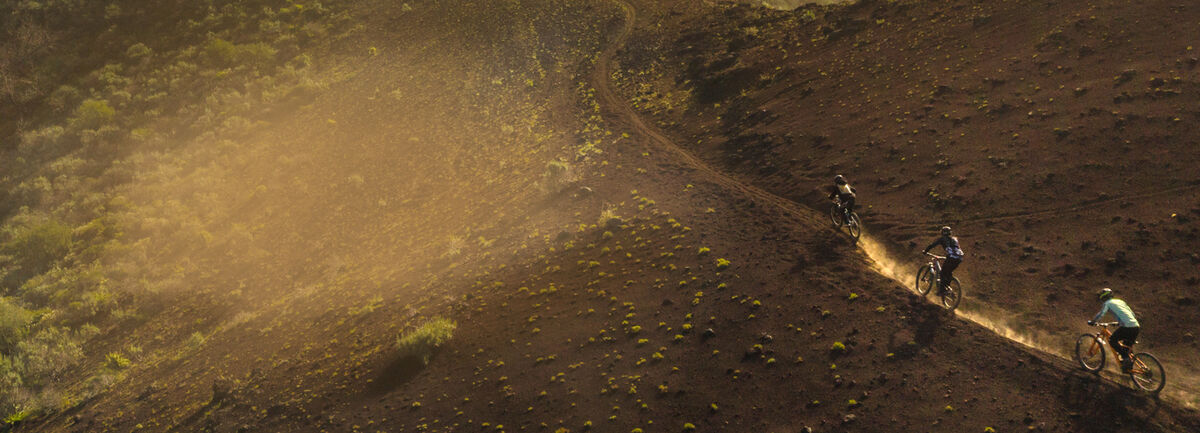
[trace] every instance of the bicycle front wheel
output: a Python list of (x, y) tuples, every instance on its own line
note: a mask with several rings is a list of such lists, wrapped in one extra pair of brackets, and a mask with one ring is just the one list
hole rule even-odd
[(1102, 370), (1105, 364), (1106, 356), (1104, 346), (1099, 338), (1092, 334), (1083, 334), (1077, 339), (1076, 346), (1076, 358), (1083, 369), (1090, 372), (1098, 372)]
[(1165, 384), (1165, 371), (1161, 364), (1153, 355), (1146, 353), (1138, 353), (1133, 356), (1133, 365), (1128, 374), (1136, 386), (1145, 391), (1156, 394), (1164, 388)]
[(949, 310), (955, 310), (963, 298), (963, 292), (960, 281), (954, 277), (941, 296), (942, 305)]
[(915, 287), (916, 292), (925, 297), (931, 290), (936, 283), (936, 278), (933, 274), (932, 269), (928, 266), (922, 266), (917, 273)]
[(851, 235), (855, 240), (859, 239), (862, 233), (862, 228), (861, 221), (856, 213), (851, 212), (849, 216), (849, 220), (848, 227)]
[(842, 217), (840, 209), (837, 204), (832, 204), (830, 211), (830, 215), (831, 221), (834, 227), (840, 227), (842, 224)]

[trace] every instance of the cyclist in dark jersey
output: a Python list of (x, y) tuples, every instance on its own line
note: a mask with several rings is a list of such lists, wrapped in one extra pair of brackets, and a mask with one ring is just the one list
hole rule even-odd
[(856, 195), (856, 189), (850, 186), (844, 177), (840, 174), (834, 177), (834, 187), (829, 196), (830, 200), (837, 196), (843, 217), (843, 222), (845, 222), (846, 217), (849, 213), (854, 211)]
[(953, 271), (961, 264), (963, 257), (963, 253), (957, 238), (953, 236), (950, 226), (945, 226), (941, 228), (941, 236), (931, 244), (924, 249), (923, 253), (928, 253), (929, 250), (939, 246), (943, 248), (945, 252), (946, 258), (942, 266), (941, 273), (939, 277), (940, 281), (938, 294), (942, 295), (946, 286), (953, 280)]

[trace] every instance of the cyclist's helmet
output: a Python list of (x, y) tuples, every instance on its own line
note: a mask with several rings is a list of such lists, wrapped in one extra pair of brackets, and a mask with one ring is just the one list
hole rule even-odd
[(1112, 289), (1108, 288), (1103, 288), (1097, 292), (1097, 296), (1100, 301), (1106, 301), (1112, 298), (1114, 294), (1113, 293)]
[(952, 233), (952, 229), (948, 226), (944, 226), (940, 229), (940, 233), (945, 236), (950, 236)]
[(842, 185), (840, 184), (845, 184), (847, 183), (844, 177), (844, 176), (840, 175), (840, 174), (835, 176), (834, 180), (835, 184)]

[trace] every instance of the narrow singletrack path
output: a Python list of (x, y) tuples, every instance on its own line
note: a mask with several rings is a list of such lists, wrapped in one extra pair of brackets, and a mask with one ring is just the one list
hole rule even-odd
[[(678, 145), (644, 120), (618, 93), (613, 84), (612, 66), (616, 53), (625, 46), (635, 27), (637, 12), (633, 6), (621, 0), (611, 1), (623, 11), (624, 19), (621, 28), (614, 39), (608, 44), (597, 59), (591, 80), (603, 112), (610, 114), (605, 120), (615, 126), (628, 128), (631, 133), (642, 136), (656, 148), (668, 152), (689, 168), (702, 173), (704, 177), (720, 186), (743, 194), (749, 198), (782, 210), (784, 214), (798, 220), (824, 224), (823, 215), (807, 206), (779, 196), (715, 169), (689, 151)], [(1011, 337), (1002, 324), (997, 324), (978, 314), (958, 310), (956, 318), (971, 322), (993, 331), (997, 336), (1032, 350), (1036, 355), (1066, 372), (1078, 370), (1075, 361), (1068, 356), (1058, 355), (1064, 351), (1041, 347), (1033, 342)], [(1007, 214), (975, 219), (975, 221), (1059, 213), (1084, 209), (1117, 201), (1148, 197), (1196, 187), (1200, 184), (1190, 184), (1166, 190), (1160, 190), (1150, 193), (1111, 198), (1053, 210)], [(879, 274), (893, 280), (907, 289), (912, 282), (893, 272), (886, 272), (883, 263), (897, 263), (890, 258), (878, 256), (887, 253), (881, 248), (868, 248), (863, 245), (880, 245), (864, 232), (859, 246), (864, 255), (873, 261)], [(1123, 386), (1110, 379), (1106, 380), (1118, 386)]]
[(743, 193), (747, 196), (763, 203), (776, 206), (796, 218), (816, 222), (820, 221), (813, 213), (805, 211), (799, 204), (738, 180), (723, 172), (714, 169), (688, 151), (677, 145), (655, 128), (649, 125), (621, 98), (612, 85), (612, 65), (614, 56), (626, 43), (633, 30), (636, 19), (636, 10), (630, 4), (617, 0), (613, 2), (620, 7), (624, 14), (624, 21), (617, 37), (606, 47), (597, 60), (592, 79), (599, 100), (602, 107), (617, 117), (616, 119), (606, 119), (626, 126), (635, 133), (643, 136), (660, 149), (671, 153), (686, 165), (705, 174), (708, 179), (723, 187)]
[[(1101, 207), (1127, 201), (1146, 199), (1185, 191), (1200, 188), (1200, 181), (1194, 181), (1172, 187), (1156, 189), (1149, 192), (1140, 192), (1120, 195), (1099, 199), (1082, 201), (1074, 204), (1045, 209), (1008, 212), (982, 216), (961, 218), (954, 222), (961, 224), (1045, 216), (1058, 216)], [(876, 219), (877, 222), (886, 223), (895, 226), (913, 226), (924, 227), (940, 225), (947, 221), (905, 221), (893, 219)]]

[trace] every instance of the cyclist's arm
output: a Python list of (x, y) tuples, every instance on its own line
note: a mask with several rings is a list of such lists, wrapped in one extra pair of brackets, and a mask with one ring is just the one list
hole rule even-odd
[(923, 250), (923, 253), (928, 253), (929, 250), (942, 244), (943, 242), (942, 238), (939, 237), (938, 239), (928, 246)]
[(1104, 303), (1102, 308), (1098, 314), (1092, 319), (1092, 322), (1096, 322), (1100, 320), (1106, 313), (1108, 313), (1110, 308), (1108, 302)]

